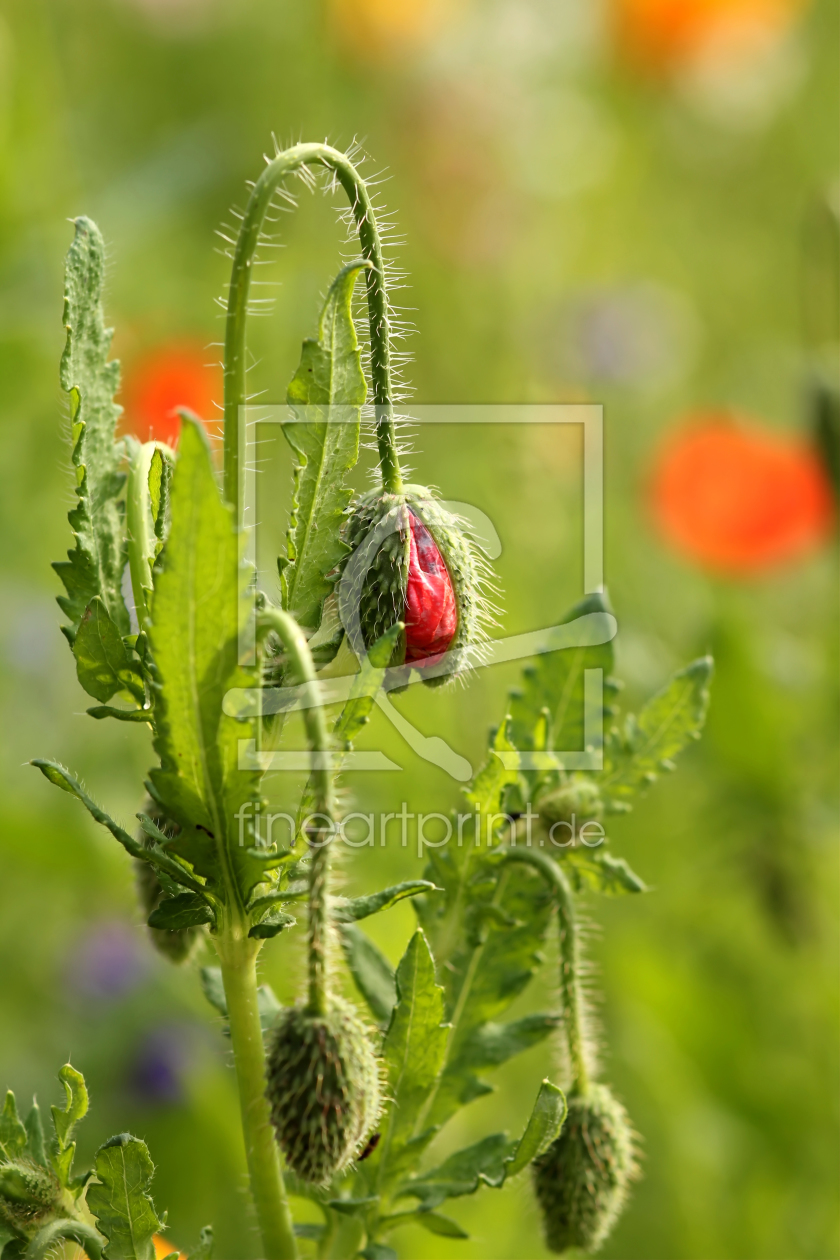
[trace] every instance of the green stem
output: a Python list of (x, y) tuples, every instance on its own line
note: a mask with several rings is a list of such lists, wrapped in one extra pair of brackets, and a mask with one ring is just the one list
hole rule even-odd
[(366, 271), (371, 351), (371, 375), (381, 467), (385, 489), (396, 494), (402, 490), (394, 427), (390, 351), (390, 321), (381, 240), (375, 215), (365, 183), (352, 163), (339, 151), (325, 144), (299, 144), (279, 154), (268, 164), (252, 190), (235, 247), (228, 299), (225, 346), (224, 409), (224, 495), (235, 509), (237, 524), (241, 525), (243, 471), (239, 465), (239, 435), (240, 409), (246, 402), (245, 328), (254, 263), (263, 224), (276, 190), (288, 175), (304, 166), (322, 166), (332, 169), (348, 196), (358, 231), (362, 255), (372, 264)]
[(220, 960), (229, 1020), (231, 1043), (235, 1061), (243, 1129), (251, 1190), (262, 1238), (265, 1260), (295, 1260), (297, 1250), (276, 1142), (271, 1124), (269, 1103), (265, 1095), (266, 1082), (264, 1049), (258, 1004), (256, 961), (259, 945), (243, 932), (230, 925), (220, 936), (216, 943)]
[(563, 1020), (573, 1078), (570, 1093), (581, 1095), (587, 1093), (590, 1075), (584, 1032), (584, 1006), (580, 980), (579, 941), (575, 918), (574, 898), (567, 878), (556, 862), (546, 855), (529, 849), (510, 848), (505, 854), (505, 861), (527, 864), (539, 871), (550, 885), (557, 901), (560, 951), (560, 984)]
[(153, 588), (150, 561), (154, 556), (154, 541), (151, 529), (148, 481), (152, 457), (155, 447), (154, 443), (139, 444), (134, 438), (127, 438), (129, 462), (129, 469), (126, 490), (126, 522), (128, 546), (128, 558), (132, 589), (139, 629), (146, 629), (149, 618), (148, 596)]
[(276, 607), (259, 612), (259, 623), (262, 630), (272, 629), (280, 638), (289, 659), (292, 674), (303, 686), (307, 703), (303, 711), (313, 763), (310, 779), (314, 807), (309, 817), (319, 823), (309, 827), (307, 833), (311, 851), (308, 902), (308, 1010), (313, 1016), (326, 1013), (326, 980), (328, 937), (328, 890), (330, 850), (335, 812), (333, 773), (328, 760), (330, 743), (314, 665), (307, 641), (296, 621), (287, 613)]

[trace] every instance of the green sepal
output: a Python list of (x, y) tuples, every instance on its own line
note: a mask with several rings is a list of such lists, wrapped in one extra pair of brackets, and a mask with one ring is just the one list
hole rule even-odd
[(75, 235), (66, 259), (64, 321), (67, 337), (60, 368), (61, 385), (70, 397), (72, 450), (78, 500), (67, 516), (75, 536), (75, 546), (66, 559), (53, 565), (67, 592), (57, 600), (70, 623), (62, 629), (72, 645), (86, 609), (95, 597), (100, 597), (119, 633), (129, 633), (129, 617), (121, 592), (124, 557), (122, 505), (118, 503), (125, 479), (119, 470), (123, 444), (115, 441), (115, 425), (122, 409), (112, 401), (119, 386), (119, 362), (107, 360), (113, 331), (105, 328), (101, 300), (103, 288), (105, 248), (100, 232), (92, 220), (82, 217), (75, 219)]
[(606, 742), (604, 753), (604, 773), (599, 785), (607, 805), (621, 804), (656, 780), (660, 771), (673, 769), (672, 759), (691, 741), (699, 739), (706, 717), (713, 666), (712, 658), (705, 655), (675, 674), (669, 681), (643, 708), (637, 717), (629, 715), (622, 730), (612, 729)]
[(155, 536), (155, 560), (163, 549), (168, 521), (169, 491), (174, 461), (171, 455), (157, 445), (150, 461), (148, 480), (149, 500)]
[(212, 908), (201, 894), (186, 892), (173, 897), (164, 898), (148, 918), (148, 926), (157, 929), (172, 931), (209, 924), (214, 924), (215, 918)]
[(369, 895), (355, 898), (333, 908), (333, 916), (338, 922), (347, 923), (358, 921), (388, 909), (407, 897), (412, 897), (418, 894), (441, 891), (429, 880), (408, 880)]
[(395, 973), (387, 959), (364, 932), (351, 923), (342, 923), (340, 929), (340, 938), (344, 956), (357, 988), (366, 1001), (371, 1012), (378, 1023), (383, 1026), (388, 1024), (397, 1000)]
[(566, 1099), (562, 1090), (547, 1079), (543, 1079), (525, 1130), (512, 1155), (506, 1162), (506, 1176), (515, 1176), (549, 1147), (560, 1133), (568, 1111)]
[(116, 693), (128, 693), (133, 699), (142, 703), (145, 699), (145, 687), (139, 663), (129, 654), (120, 631), (111, 618), (103, 600), (97, 596), (90, 603), (83, 614), (73, 644), (79, 683), (88, 694), (103, 703), (109, 701)]
[(154, 1174), (154, 1167), (145, 1143), (129, 1134), (120, 1134), (110, 1139), (96, 1153), (94, 1171), (98, 1180), (87, 1188), (87, 1205), (97, 1220), (98, 1227), (108, 1240), (103, 1253), (103, 1260), (154, 1260), (153, 1236), (162, 1228), (148, 1190)]
[(327, 576), (348, 552), (338, 533), (352, 495), (344, 480), (357, 461), (359, 444), (359, 410), (366, 398), (366, 385), (351, 307), (353, 289), (359, 273), (367, 265), (363, 260), (346, 265), (331, 285), (320, 319), (317, 340), (308, 339), (303, 342), (301, 362), (287, 390), (287, 400), (299, 419), (285, 423), (282, 430), (296, 457), (294, 497), (287, 543), (288, 561), (282, 568), (283, 604), (305, 628), (318, 629), (324, 601), (332, 588)]

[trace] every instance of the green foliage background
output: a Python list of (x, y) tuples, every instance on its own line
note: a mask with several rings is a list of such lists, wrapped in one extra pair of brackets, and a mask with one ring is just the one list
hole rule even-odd
[[(145, 943), (127, 861), (109, 837), (23, 763), (38, 754), (72, 763), (98, 800), (125, 823), (141, 805), (140, 782), (152, 759), (146, 736), (126, 724), (91, 723), (62, 635), (51, 561), (68, 547), (71, 486), (59, 380), (62, 272), (72, 216), (89, 213), (109, 241), (108, 321), (116, 326), (115, 352), (126, 361), (170, 339), (220, 340), (215, 297), (227, 276), (212, 233), (258, 171), (272, 129), (280, 139), (363, 136), (401, 230), (417, 329), (409, 374), (420, 402), (603, 400), (607, 426), (607, 577), (620, 625), (617, 666), (633, 701), (656, 689), (673, 668), (710, 649), (718, 661), (706, 736), (633, 814), (610, 821), (612, 842), (655, 891), (593, 906), (604, 929), (590, 943), (601, 974), (610, 1077), (644, 1138), (645, 1176), (604, 1255), (649, 1260), (820, 1260), (837, 1255), (837, 610), (834, 548), (759, 580), (714, 581), (667, 553), (648, 525), (643, 493), (655, 443), (686, 409), (721, 404), (741, 407), (779, 430), (805, 427), (799, 296), (802, 216), (809, 201), (837, 172), (837, 9), (829, 0), (813, 5), (799, 34), (795, 80), (765, 119), (731, 126), (669, 86), (645, 83), (612, 65), (586, 1), (465, 4), (427, 47), (363, 59), (338, 43), (320, 6), (260, 1), (156, 5), (144, 0), (8, 0), (0, 14), (0, 511), (4, 538), (0, 584), (0, 1081), (54, 1102), (56, 1069), (68, 1057), (84, 1072), (96, 1105), (79, 1140), (81, 1161), (115, 1130), (144, 1137), (158, 1166), (154, 1201), (169, 1210), (172, 1239), (187, 1242), (212, 1218), (223, 1260), (258, 1255), (246, 1201), (234, 1083), (218, 1028), (192, 974), (169, 969)], [(571, 437), (539, 429), (421, 437), (416, 478), (490, 513), (502, 537), (503, 628), (510, 633), (550, 623), (580, 596), (578, 450)], [(254, 330), (255, 387), (280, 402), (335, 266), (339, 236), (329, 204), (304, 194), (300, 213), (283, 219), (276, 312)], [(544, 1256), (535, 1207), (524, 1183), (456, 1204), (468, 1243), (409, 1231), (399, 1240), (404, 1256), (501, 1260)], [(656, 370), (611, 375), (575, 353), (580, 305), (647, 287), (666, 312)], [(427, 733), (441, 732), (474, 765), (518, 671), (508, 666), (474, 678), (465, 691), (413, 693), (395, 702)], [(377, 714), (366, 738), (406, 768), (405, 775), (360, 776), (351, 786), (355, 809), (445, 810), (458, 802), (454, 782), (414, 756)], [(500, 1091), (475, 1103), (450, 1127), (453, 1148), (503, 1126), (518, 1133), (551, 1053), (543, 1043), (498, 1072)], [(343, 882), (354, 893), (422, 873), (414, 850), (393, 845), (345, 858)], [(85, 984), (92, 937), (106, 929), (134, 950), (135, 981), (109, 997)], [(392, 962), (400, 957), (414, 921), (404, 902), (370, 927)], [(266, 946), (263, 971), (285, 1001), (298, 992), (285, 941)], [(172, 1097), (140, 1086), (154, 1046), (176, 1047)], [(289, 497), (289, 467), (274, 452), (261, 483), (269, 522)], [(546, 996), (528, 991), (516, 1010), (538, 1010)]]

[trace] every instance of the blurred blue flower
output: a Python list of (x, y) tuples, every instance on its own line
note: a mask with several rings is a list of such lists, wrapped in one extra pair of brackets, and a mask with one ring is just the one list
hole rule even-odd
[(166, 1024), (151, 1030), (142, 1039), (129, 1071), (129, 1082), (132, 1093), (143, 1102), (155, 1104), (175, 1104), (184, 1100), (184, 1075), (190, 1055), (190, 1029), (182, 1024)]
[(68, 979), (73, 989), (84, 995), (105, 1000), (118, 998), (133, 990), (143, 981), (148, 970), (149, 960), (139, 933), (126, 923), (115, 921), (95, 923), (71, 951), (68, 966)]

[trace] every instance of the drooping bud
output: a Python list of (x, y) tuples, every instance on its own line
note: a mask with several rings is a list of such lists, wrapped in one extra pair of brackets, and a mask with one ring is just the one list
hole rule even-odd
[[(485, 606), (481, 591), (487, 565), (459, 519), (452, 514), (423, 486), (407, 486), (402, 494), (370, 493), (356, 501), (343, 532), (352, 553), (344, 564), (339, 592), (339, 604), (343, 623), (355, 650), (366, 649), (399, 621), (406, 627), (390, 664), (405, 664), (430, 673), (424, 681), (436, 685), (461, 674), (470, 662), (470, 652), (483, 638), (482, 617)], [(447, 653), (447, 671), (436, 677), (430, 672)]]
[(326, 1015), (314, 1015), (301, 1005), (284, 1010), (272, 1035), (267, 1064), (267, 1093), (277, 1140), (291, 1169), (304, 1181), (323, 1185), (352, 1161), (379, 1114), (381, 1102), (378, 1065), (366, 1029), (351, 1005), (340, 999), (330, 997)]
[[(150, 939), (156, 950), (175, 964), (183, 963), (193, 954), (202, 935), (202, 928), (190, 927), (175, 930), (147, 927)], [(140, 859), (134, 859), (135, 881), (138, 898), (146, 919), (156, 910), (164, 895), (164, 890), (161, 885), (154, 867), (149, 863)], [(150, 798), (144, 802), (143, 810), (166, 835), (178, 830), (176, 825), (160, 814), (159, 808)], [(153, 843), (140, 828), (137, 834), (138, 841), (148, 846)]]
[(637, 1174), (632, 1130), (625, 1110), (605, 1085), (593, 1084), (584, 1095), (569, 1096), (567, 1117), (559, 1137), (533, 1164), (535, 1189), (542, 1211), (546, 1244), (552, 1252), (561, 1253), (574, 1247), (593, 1252), (604, 1242), (625, 1204), (630, 1183)]
[(56, 1211), (59, 1205), (61, 1192), (59, 1184), (52, 1172), (33, 1161), (23, 1159), (0, 1164), (0, 1220), (20, 1233), (28, 1233)]

